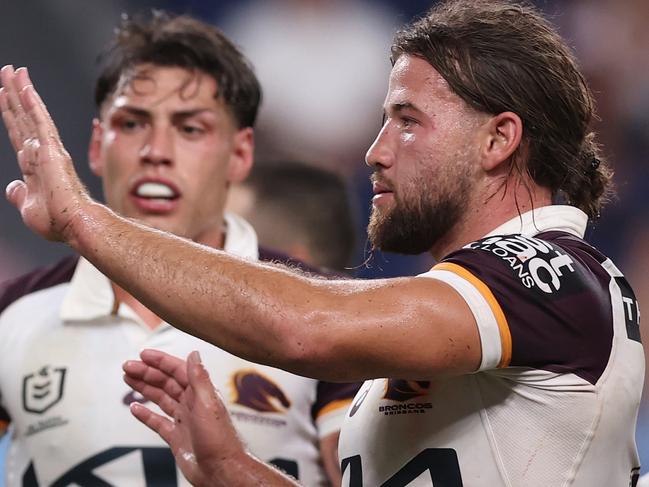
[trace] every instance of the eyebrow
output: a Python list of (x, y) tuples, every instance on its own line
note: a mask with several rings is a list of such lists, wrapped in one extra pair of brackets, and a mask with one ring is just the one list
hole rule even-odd
[[(178, 119), (182, 119), (189, 118), (193, 116), (198, 115), (205, 112), (214, 112), (208, 108), (198, 108), (194, 109), (178, 111), (172, 113), (172, 118), (177, 120)], [(133, 115), (140, 117), (151, 117), (151, 112), (147, 110), (127, 105), (119, 107), (117, 111), (125, 111)]]
[(388, 109), (390, 109), (394, 112), (398, 113), (407, 110), (413, 110), (419, 113), (424, 113), (417, 106), (410, 102), (404, 102), (400, 103), (393, 103), (385, 107), (384, 105), (382, 112), (382, 125), (384, 125), (387, 114)]
[(410, 109), (416, 111), (421, 112), (421, 110), (411, 102), (405, 102), (403, 103), (395, 103), (391, 105), (391, 107), (394, 111), (398, 112)]

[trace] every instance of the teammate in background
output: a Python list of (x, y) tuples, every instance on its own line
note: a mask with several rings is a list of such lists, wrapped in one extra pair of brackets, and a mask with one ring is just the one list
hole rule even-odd
[[(254, 263), (130, 222), (90, 199), (76, 175), (46, 109), (24, 71), (3, 70), (0, 104), (25, 179), (8, 185), (7, 197), (20, 211), (27, 226), (45, 238), (67, 242), (175, 326), (202, 337), (235, 354), (305, 375), (333, 380), (367, 379), (347, 415), (339, 443), (344, 485), (385, 485), (556, 486), (634, 485), (640, 469), (633, 435), (644, 373), (638, 305), (630, 286), (612, 262), (582, 239), (589, 217), (596, 217), (609, 191), (610, 172), (589, 129), (593, 118), (593, 99), (568, 47), (534, 8), (504, 1), (443, 1), (396, 37), (392, 50), (393, 66), (384, 108), (386, 121), (366, 157), (374, 172), (373, 212), (368, 230), (375, 247), (409, 253), (429, 251), (440, 263), (420, 277), (366, 281), (322, 281), (275, 266)], [(137, 403), (131, 407), (138, 416), (169, 439), (166, 428), (185, 434), (175, 445), (176, 457), (199, 468), (199, 481), (216, 485), (289, 485), (292, 481), (251, 456), (228, 432), (195, 428), (202, 420), (223, 425), (225, 414), (216, 397), (204, 397), (206, 377), (192, 354), (186, 381), (162, 352), (146, 352), (143, 361), (124, 364), (130, 383), (169, 412), (178, 412), (169, 423)], [(181, 414), (197, 403), (205, 414), (195, 418)]]
[[(8, 487), (40, 485), (183, 485), (187, 482), (178, 474), (173, 455), (157, 435), (133, 421), (128, 404), (145, 400), (132, 392), (121, 380), (121, 364), (147, 346), (182, 355), (199, 348), (227, 402), (238, 429), (252, 452), (313, 486), (341, 483), (336, 451), (341, 419), (358, 386), (321, 382), (243, 360), (171, 327), (120, 286), (112, 282), (85, 258), (72, 258), (4, 284), (0, 289), (0, 419), (12, 423), (14, 432), (6, 467)], [(188, 17), (171, 18), (158, 12), (151, 19), (126, 20), (117, 32), (96, 85), (97, 118), (94, 122), (88, 158), (93, 172), (101, 177), (106, 204), (119, 214), (203, 245), (222, 249), (248, 262), (264, 258), (265, 251), (258, 248), (256, 233), (245, 220), (224, 211), (228, 187), (246, 177), (253, 162), (253, 127), (260, 98), (260, 86), (249, 64), (228, 39), (212, 27)], [(154, 290), (162, 284), (151, 274), (149, 284)]]
[(326, 268), (342, 272), (351, 264), (355, 240), (353, 214), (344, 181), (332, 171), (298, 162), (279, 161), (265, 164), (256, 164), (248, 178), (230, 189), (226, 208), (248, 220), (255, 229), (262, 244), (300, 259), (313, 266)]

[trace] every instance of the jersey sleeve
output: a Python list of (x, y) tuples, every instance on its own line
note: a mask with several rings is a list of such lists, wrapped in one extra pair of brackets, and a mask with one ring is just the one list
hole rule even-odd
[(439, 279), (453, 287), (464, 299), (474, 315), (479, 330), (482, 349), (482, 357), (479, 370), (516, 366), (538, 368), (562, 373), (572, 372), (593, 383), (602, 375), (610, 354), (613, 332), (607, 274), (593, 257), (579, 248), (564, 247), (549, 241), (518, 235), (492, 237), (478, 241), (450, 255), (423, 276)]
[[(69, 256), (51, 266), (36, 269), (24, 275), (0, 283), (0, 316), (4, 313), (7, 308), (24, 296), (70, 280), (74, 272), (78, 260), (78, 256)], [(8, 426), (11, 420), (7, 409), (3, 407), (2, 394), (2, 390), (0, 390), (0, 430)], [(4, 351), (0, 346), (0, 354), (4, 357)], [(6, 336), (4, 343), (0, 337), (0, 344), (6, 343)], [(28, 326), (28, 321), (23, 326)]]
[(362, 383), (331, 383), (323, 381), (319, 381), (317, 386), (316, 399), (312, 407), (311, 412), (317, 428), (319, 439), (331, 434), (340, 430), (346, 413)]

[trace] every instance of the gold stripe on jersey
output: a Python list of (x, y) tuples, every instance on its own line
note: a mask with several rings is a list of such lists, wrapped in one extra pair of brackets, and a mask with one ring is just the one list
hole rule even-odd
[(438, 270), (445, 270), (453, 273), (461, 277), (472, 284), (486, 300), (496, 319), (500, 333), (501, 343), (501, 359), (497, 368), (507, 367), (511, 362), (512, 348), (512, 343), (511, 334), (507, 320), (501, 307), (492, 292), (486, 284), (462, 266), (452, 263), (445, 262), (436, 265), (432, 268)]
[(354, 399), (352, 398), (345, 399), (335, 400), (329, 403), (317, 412), (316, 419), (324, 415), (342, 408), (348, 409)]

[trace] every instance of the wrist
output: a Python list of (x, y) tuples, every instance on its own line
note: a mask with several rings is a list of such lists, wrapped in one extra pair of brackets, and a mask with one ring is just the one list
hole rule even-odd
[(206, 483), (203, 487), (231, 487), (235, 486), (246, 485), (245, 480), (254, 470), (259, 461), (245, 450), (241, 449), (227, 456), (219, 457), (217, 460), (209, 462), (205, 465), (205, 475)]
[(68, 221), (61, 231), (62, 240), (82, 255), (86, 255), (88, 250), (94, 248), (94, 240), (99, 236), (107, 218), (112, 212), (105, 206), (92, 200), (89, 196), (83, 195), (77, 203)]

